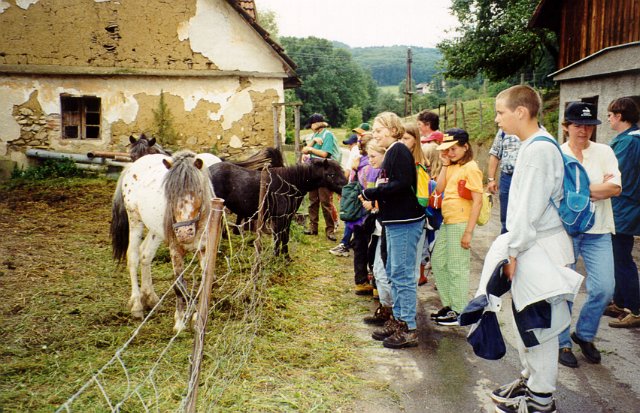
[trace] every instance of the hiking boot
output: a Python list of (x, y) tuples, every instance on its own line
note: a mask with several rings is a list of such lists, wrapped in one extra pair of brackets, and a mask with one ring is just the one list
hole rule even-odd
[(502, 386), (493, 391), (490, 396), (493, 401), (497, 403), (504, 403), (513, 401), (515, 398), (520, 397), (526, 395), (527, 390), (526, 381), (525, 377), (521, 377), (513, 382)]
[(390, 307), (379, 306), (375, 311), (373, 315), (368, 316), (363, 319), (364, 323), (372, 325), (383, 326), (386, 321), (390, 320), (392, 315), (392, 311)]
[(372, 337), (374, 340), (383, 341), (384, 339), (393, 335), (398, 327), (398, 322), (394, 318), (390, 318), (389, 320), (384, 323), (382, 329), (375, 330), (372, 334)]
[(557, 412), (554, 398), (548, 403), (545, 404), (538, 402), (527, 392), (527, 394), (523, 396), (517, 397), (511, 401), (497, 404), (495, 412), (499, 413), (555, 413)]
[(398, 327), (394, 333), (390, 336), (383, 340), (383, 346), (387, 348), (398, 349), (408, 347), (414, 347), (418, 345), (418, 338), (416, 329), (409, 330), (406, 322), (402, 321), (398, 321)]
[(459, 319), (459, 313), (456, 312), (452, 310), (450, 310), (443, 316), (437, 317), (436, 316), (435, 321), (437, 325), (446, 326), (458, 326), (459, 324), (458, 317)]
[(348, 257), (349, 255), (349, 249), (342, 243), (341, 243), (336, 246), (330, 249), (329, 251), (332, 255), (339, 256)]
[(364, 283), (360, 284), (356, 284), (355, 289), (355, 294), (358, 295), (372, 295), (373, 293), (373, 287), (371, 284), (367, 283)]
[(629, 313), (621, 319), (610, 321), (608, 326), (615, 328), (631, 328), (640, 327), (640, 315), (634, 315), (633, 313)]
[(615, 303), (610, 303), (605, 309), (603, 313), (603, 315), (615, 318), (619, 318), (622, 315), (626, 315), (626, 313), (623, 308), (618, 307)]
[(565, 347), (567, 348), (560, 348), (559, 353), (558, 359), (559, 363), (566, 367), (573, 368), (578, 368), (578, 361), (573, 353), (571, 348)]
[(447, 306), (442, 308), (436, 312), (430, 314), (431, 319), (435, 320), (437, 318), (444, 316), (450, 311), (451, 311), (451, 308)]
[(575, 332), (572, 332), (570, 338), (571, 336), (572, 341), (579, 345), (584, 356), (590, 363), (597, 364), (601, 363), (601, 355), (599, 351), (592, 342), (585, 341), (581, 339), (577, 336)]

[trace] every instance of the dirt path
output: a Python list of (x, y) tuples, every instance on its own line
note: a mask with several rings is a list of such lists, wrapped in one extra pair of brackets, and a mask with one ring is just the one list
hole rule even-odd
[[(369, 338), (372, 330), (361, 322), (361, 314), (352, 318), (353, 325), (363, 339), (369, 339), (366, 351), (369, 356), (368, 376), (386, 384), (391, 392), (375, 389), (357, 406), (356, 411), (369, 413), (418, 412), (446, 413), (457, 412), (494, 412), (494, 405), (488, 396), (493, 389), (518, 377), (520, 368), (509, 311), (502, 311), (499, 315), (502, 332), (507, 343), (507, 355), (499, 361), (489, 361), (476, 357), (466, 339), (467, 327), (439, 327), (429, 320), (429, 314), (440, 307), (439, 299), (432, 282), (418, 289), (419, 300), (418, 323), (421, 344), (416, 348), (400, 350), (385, 349), (377, 342)], [(616, 330), (608, 326), (609, 317), (602, 318), (596, 344), (603, 354), (602, 365), (587, 364), (576, 345), (574, 351), (580, 363), (579, 369), (571, 369), (560, 366), (558, 388), (556, 395), (558, 408), (564, 413), (605, 412), (636, 412), (640, 403), (640, 383), (637, 379), (637, 373), (640, 369), (640, 330)], [(476, 290), (484, 256), (494, 238), (500, 231), (497, 205), (491, 220), (487, 225), (476, 230), (472, 250), (472, 293)], [(584, 285), (576, 303), (580, 309), (585, 297)], [(640, 258), (640, 246), (636, 242), (635, 256)], [(508, 308), (510, 303), (505, 303), (504, 308)]]

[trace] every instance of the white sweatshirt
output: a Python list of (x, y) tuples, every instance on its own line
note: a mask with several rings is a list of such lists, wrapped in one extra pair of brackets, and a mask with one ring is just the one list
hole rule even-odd
[(509, 249), (509, 255), (516, 257), (533, 246), (536, 240), (564, 231), (557, 209), (549, 202), (552, 198), (557, 205), (563, 196), (562, 182), (564, 177), (564, 164), (559, 150), (552, 143), (541, 141), (532, 142), (535, 136), (545, 136), (555, 139), (547, 132), (541, 129), (521, 143), (510, 188), (506, 227), (510, 234)]

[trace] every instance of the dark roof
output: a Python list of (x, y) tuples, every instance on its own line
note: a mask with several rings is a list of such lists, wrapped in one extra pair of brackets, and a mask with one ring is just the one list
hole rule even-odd
[(258, 33), (283, 60), (288, 67), (288, 73), (289, 77), (284, 80), (284, 88), (294, 88), (299, 87), (302, 83), (295, 70), (298, 66), (286, 54), (282, 46), (272, 39), (271, 38), (269, 32), (260, 26), (256, 20), (256, 10), (254, 0), (226, 0), (228, 4), (230, 4)]

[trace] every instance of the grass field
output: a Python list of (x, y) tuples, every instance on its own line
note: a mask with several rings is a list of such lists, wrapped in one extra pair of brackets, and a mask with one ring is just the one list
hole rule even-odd
[[(130, 315), (126, 305), (130, 290), (127, 269), (115, 265), (111, 258), (109, 238), (110, 200), (115, 182), (102, 179), (54, 180), (0, 187), (0, 273), (2, 342), (0, 346), (0, 406), (4, 412), (52, 412), (88, 383), (88, 387), (71, 405), (71, 411), (94, 412), (112, 411), (110, 405), (122, 400), (121, 411), (178, 411), (186, 391), (193, 334), (188, 330), (175, 337), (172, 331), (174, 302), (172, 270), (167, 248), (161, 247), (152, 266), (157, 295), (167, 294), (159, 309), (142, 328)], [(218, 256), (218, 276), (206, 339), (204, 369), (201, 374), (198, 411), (347, 411), (362, 389), (370, 384), (362, 375), (366, 362), (357, 350), (360, 344), (343, 317), (364, 305), (351, 293), (352, 273), (350, 260), (335, 258), (326, 251), (335, 244), (322, 237), (303, 236), (301, 225), (292, 225), (291, 263), (265, 256), (259, 277), (251, 278), (254, 234), (223, 239)]]

